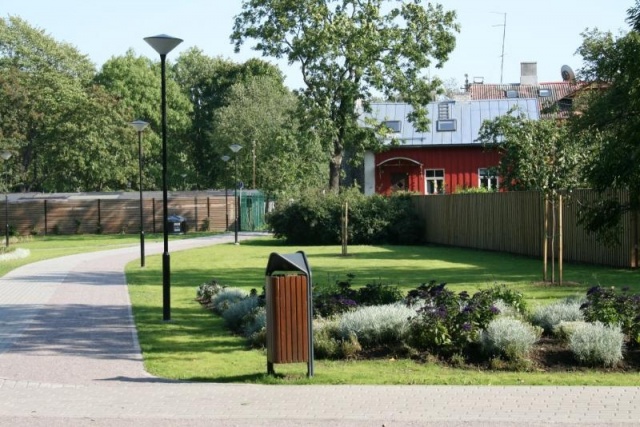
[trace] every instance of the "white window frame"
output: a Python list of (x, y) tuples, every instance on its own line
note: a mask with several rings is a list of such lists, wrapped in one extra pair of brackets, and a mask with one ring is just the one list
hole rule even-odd
[(445, 194), (445, 169), (425, 169), (425, 194), (429, 195), (438, 194)]
[(499, 190), (499, 177), (493, 173), (493, 171), (489, 168), (478, 168), (478, 188), (487, 188), (488, 190), (495, 191)]

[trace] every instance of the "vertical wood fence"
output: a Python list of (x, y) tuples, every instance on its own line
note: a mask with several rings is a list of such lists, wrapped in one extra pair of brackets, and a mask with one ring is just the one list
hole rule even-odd
[[(511, 253), (542, 258), (543, 254), (544, 220), (544, 198), (539, 192), (505, 192), (503, 193), (461, 194), (426, 196), (416, 196), (413, 201), (417, 211), (425, 225), (425, 240), (430, 243)], [(563, 247), (565, 261), (597, 264), (627, 268), (637, 267), (633, 249), (637, 242), (638, 231), (633, 223), (630, 214), (623, 215), (620, 239), (621, 244), (616, 246), (607, 246), (597, 240), (595, 235), (587, 232), (578, 223), (578, 213), (581, 204), (602, 198), (598, 193), (588, 190), (579, 190), (564, 198), (563, 221)], [(629, 198), (625, 191), (611, 194), (623, 201)]]
[[(140, 201), (132, 199), (113, 199), (73, 200), (52, 198), (43, 200), (10, 201), (8, 205), (7, 221), (13, 234), (24, 235), (77, 234), (98, 234), (137, 233), (140, 229)], [(234, 210), (234, 198), (222, 196), (188, 197), (169, 197), (168, 202), (168, 215), (179, 215), (185, 217), (188, 231), (225, 231), (227, 227), (227, 214), (229, 219), (228, 229), (234, 228), (233, 220), (236, 216)], [(149, 198), (143, 200), (144, 221), (144, 230), (148, 233), (163, 233), (162, 198)], [(0, 202), (0, 222), (5, 223), (6, 201)]]

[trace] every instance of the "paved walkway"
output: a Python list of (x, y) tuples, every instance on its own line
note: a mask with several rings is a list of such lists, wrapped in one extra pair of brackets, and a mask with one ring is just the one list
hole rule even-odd
[[(75, 425), (108, 426), (380, 426), (623, 426), (640, 425), (640, 387), (562, 387), (402, 386), (277, 386), (175, 382), (154, 377), (144, 372), (122, 267), (139, 256), (138, 246), (128, 248), (70, 256), (31, 264), (13, 271), (0, 279), (0, 426), (62, 426)], [(194, 247), (232, 242), (232, 235), (170, 242), (170, 252)], [(161, 253), (160, 243), (147, 246), (147, 254)]]

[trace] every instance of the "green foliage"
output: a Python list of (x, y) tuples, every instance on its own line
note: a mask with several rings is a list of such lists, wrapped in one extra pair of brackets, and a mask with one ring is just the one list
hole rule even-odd
[(349, 244), (416, 244), (422, 241), (424, 227), (414, 211), (409, 194), (395, 194), (389, 197), (380, 195), (364, 196), (355, 189), (341, 194), (320, 192), (309, 192), (301, 196), (299, 200), (280, 205), (278, 209), (267, 217), (267, 221), (276, 238), (284, 238), (288, 244), (309, 245), (338, 244), (341, 240), (341, 219), (344, 203), (347, 202), (349, 207), (348, 240)]
[(247, 39), (256, 40), (255, 48), (265, 56), (286, 59), (291, 63), (300, 63), (305, 88), (300, 91), (300, 117), (303, 128), (318, 136), (331, 156), (329, 163), (329, 185), (332, 190), (338, 191), (343, 157), (347, 151), (358, 157), (368, 145), (376, 143), (373, 133), (358, 126), (356, 106), (361, 100), (366, 110), (374, 90), (388, 97), (400, 96), (415, 107), (411, 119), (421, 130), (428, 126), (425, 106), (442, 84), (438, 79), (429, 80), (422, 77), (422, 72), (432, 65), (441, 66), (455, 46), (454, 32), (459, 30), (454, 12), (445, 12), (441, 5), (428, 4), (424, 7), (419, 0), (400, 2), (373, 0), (365, 3), (354, 0), (347, 0), (340, 3), (331, 0), (282, 2), (274, 0), (243, 0), (243, 13), (236, 17), (232, 38), (237, 52)]
[(500, 313), (493, 303), (496, 299), (490, 291), (480, 291), (471, 296), (465, 291), (457, 294), (445, 288), (446, 284), (432, 281), (423, 284), (408, 293), (407, 304), (412, 307), (417, 307), (417, 315), (410, 320), (408, 344), (419, 350), (424, 350), (437, 354), (448, 356), (458, 353), (463, 354), (467, 352), (477, 340), (479, 333)]
[(396, 286), (387, 284), (380, 282), (372, 282), (374, 283), (369, 283), (357, 290), (356, 301), (359, 304), (367, 306), (379, 306), (391, 304), (401, 301), (404, 297), (404, 293)]
[(392, 346), (402, 343), (408, 330), (409, 318), (415, 314), (415, 310), (409, 307), (399, 304), (386, 304), (388, 305), (367, 306), (360, 307), (352, 311), (346, 312), (339, 316), (338, 335), (343, 339), (347, 339), (353, 335), (357, 337), (358, 342), (365, 348), (369, 348), (377, 346)]
[(352, 310), (359, 306), (367, 306), (391, 304), (401, 301), (404, 297), (403, 292), (396, 286), (378, 282), (367, 283), (364, 287), (353, 289), (352, 286), (355, 275), (351, 274), (347, 274), (347, 280), (336, 280), (334, 284), (315, 284), (313, 294), (314, 313), (319, 316), (324, 317), (329, 317)]
[[(627, 21), (633, 29), (616, 37), (610, 32), (602, 32), (596, 29), (588, 29), (582, 34), (583, 41), (577, 52), (583, 56), (583, 66), (579, 76), (585, 87), (596, 89), (582, 91), (574, 101), (582, 113), (571, 118), (572, 131), (584, 151), (590, 153), (589, 161), (584, 170), (590, 186), (601, 193), (601, 197), (585, 205), (581, 214), (581, 222), (589, 231), (593, 231), (606, 243), (620, 243), (615, 233), (623, 212), (640, 212), (640, 167), (637, 161), (638, 146), (637, 141), (640, 118), (635, 112), (640, 109), (640, 101), (636, 95), (640, 87), (640, 71), (637, 65), (637, 53), (640, 48), (640, 33), (638, 29), (638, 3), (627, 11), (628, 17)], [(616, 190), (629, 190), (628, 200), (617, 197)]]
[(213, 279), (200, 285), (199, 285), (196, 291), (196, 297), (202, 304), (206, 304), (210, 303), (211, 299), (221, 291), (227, 287), (219, 283), (216, 279)]
[(314, 354), (317, 359), (353, 359), (362, 349), (354, 333), (345, 339), (339, 337), (338, 323), (338, 319), (316, 319), (313, 324), (314, 336), (313, 345), (314, 343)]
[(594, 323), (586, 323), (577, 327), (571, 335), (569, 339), (569, 346), (574, 355), (579, 362), (588, 365), (595, 366), (599, 365), (608, 367), (617, 365), (623, 358), (622, 350), (624, 343), (624, 336), (618, 325), (607, 325), (597, 321)]
[(503, 187), (510, 190), (539, 190), (550, 196), (564, 190), (569, 190), (581, 183), (581, 168), (585, 160), (585, 152), (571, 137), (567, 130), (567, 127), (552, 120), (529, 120), (524, 113), (512, 109), (508, 114), (484, 122), (480, 130), (478, 140), (487, 146), (497, 148), (502, 155), (498, 169)]
[(561, 301), (538, 307), (533, 312), (531, 316), (531, 322), (535, 325), (542, 327), (547, 334), (552, 333), (557, 325), (562, 322), (571, 322), (584, 320), (584, 316), (580, 308), (582, 304), (580, 301), (572, 300), (561, 300)]
[(587, 294), (587, 302), (581, 306), (586, 321), (593, 322), (598, 321), (610, 326), (619, 325), (622, 331), (627, 337), (631, 346), (636, 346), (640, 345), (640, 295), (631, 294), (628, 287), (623, 288), (621, 292), (616, 292), (615, 287), (607, 288), (597, 286), (590, 288)]
[(515, 361), (528, 358), (533, 346), (539, 339), (542, 331), (540, 327), (535, 327), (521, 320), (507, 317), (498, 317), (491, 321), (481, 333), (479, 339), (480, 344), (483, 351), (490, 356), (503, 356), (506, 360)]

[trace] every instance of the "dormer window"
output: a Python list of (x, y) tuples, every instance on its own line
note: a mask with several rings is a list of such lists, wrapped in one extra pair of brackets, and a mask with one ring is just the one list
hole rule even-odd
[(401, 133), (402, 129), (402, 122), (399, 120), (391, 120), (387, 121), (383, 121), (382, 124), (385, 127), (391, 130), (392, 133)]
[(449, 119), (445, 120), (438, 120), (436, 124), (436, 130), (439, 132), (451, 132), (456, 131), (457, 127), (457, 120), (453, 119)]
[(550, 97), (552, 94), (551, 89), (539, 89), (538, 93), (539, 97)]
[(436, 132), (449, 132), (456, 131), (457, 125), (457, 120), (451, 118), (451, 113), (453, 102), (442, 102), (438, 104), (438, 119), (436, 123)]
[(519, 98), (519, 94), (517, 90), (506, 90), (505, 93), (506, 98)]

